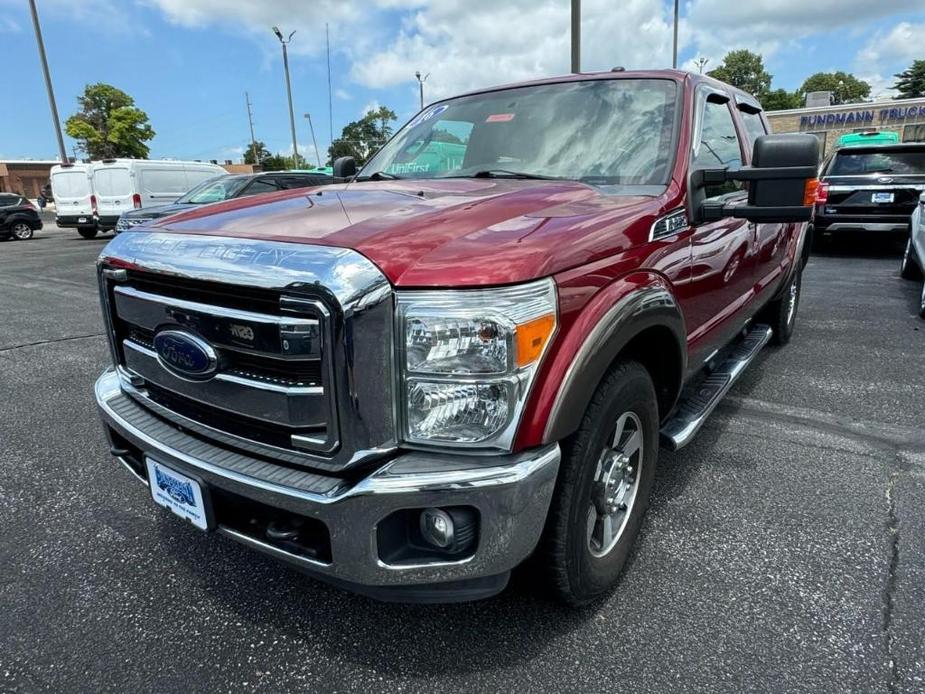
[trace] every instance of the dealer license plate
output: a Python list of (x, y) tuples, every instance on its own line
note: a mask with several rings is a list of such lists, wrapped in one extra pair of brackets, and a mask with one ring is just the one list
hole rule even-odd
[(146, 457), (149, 485), (153, 500), (159, 505), (163, 506), (182, 518), (187, 520), (200, 529), (205, 530), (209, 529), (209, 519), (201, 485), (195, 480), (164, 466), (156, 461)]
[(86, 223), (87, 219), (86, 217), (79, 217), (78, 219), (78, 223)]
[(876, 192), (872, 194), (872, 203), (892, 203), (894, 200), (894, 193), (890, 192)]

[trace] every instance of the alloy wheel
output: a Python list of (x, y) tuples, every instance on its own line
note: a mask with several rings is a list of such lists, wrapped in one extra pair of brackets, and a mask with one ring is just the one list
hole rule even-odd
[(587, 540), (590, 553), (597, 558), (607, 555), (617, 543), (624, 531), (634, 505), (639, 487), (640, 469), (643, 463), (644, 441), (643, 427), (640, 419), (634, 412), (625, 412), (618, 417), (610, 442), (602, 451), (596, 467), (587, 519)]
[(18, 240), (26, 240), (31, 239), (33, 235), (33, 231), (29, 225), (24, 223), (17, 223), (13, 225), (11, 230), (14, 237)]

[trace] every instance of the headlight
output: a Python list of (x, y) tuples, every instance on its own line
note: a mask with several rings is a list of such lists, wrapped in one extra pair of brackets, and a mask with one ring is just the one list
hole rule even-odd
[(538, 367), (557, 326), (556, 290), (551, 278), (520, 286), (481, 290), (410, 291), (398, 292), (398, 314), (402, 341), (400, 353), (402, 379), (403, 431), (405, 440), (412, 443), (510, 449), (516, 428)]

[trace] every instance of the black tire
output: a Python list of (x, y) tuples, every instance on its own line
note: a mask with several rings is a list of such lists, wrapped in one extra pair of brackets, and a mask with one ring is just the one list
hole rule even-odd
[[(655, 389), (648, 371), (639, 362), (618, 362), (598, 385), (577, 432), (563, 443), (563, 455), (554, 495), (537, 557), (557, 597), (571, 605), (585, 604), (603, 595), (616, 584), (637, 535), (648, 504), (657, 461), (659, 422)], [(619, 489), (626, 489), (626, 494), (616, 499), (601, 499), (600, 493), (608, 487), (598, 478), (602, 461), (615, 451), (611, 444), (620, 421), (643, 435), (638, 451), (620, 465), (609, 467), (620, 475)], [(611, 520), (619, 529), (611, 535), (616, 541), (607, 548), (598, 543), (599, 557), (592, 550), (593, 537), (602, 526), (595, 499), (599, 502), (627, 501), (625, 508), (614, 512)]]
[(921, 318), (925, 318), (925, 284), (923, 284), (921, 296), (920, 301), (919, 315)]
[(15, 240), (28, 240), (32, 239), (34, 235), (34, 231), (28, 223), (24, 222), (14, 222), (10, 228), (10, 237)]
[(97, 228), (78, 228), (78, 234), (85, 239), (92, 239), (96, 237), (97, 233)]
[(912, 280), (921, 280), (923, 273), (922, 269), (910, 236), (907, 242), (904, 252), (900, 270), (900, 275), (903, 279)]
[(795, 326), (800, 300), (802, 285), (802, 267), (798, 267), (791, 278), (782, 296), (766, 306), (757, 321), (767, 323), (773, 329), (772, 342), (776, 345), (786, 345), (791, 339)]

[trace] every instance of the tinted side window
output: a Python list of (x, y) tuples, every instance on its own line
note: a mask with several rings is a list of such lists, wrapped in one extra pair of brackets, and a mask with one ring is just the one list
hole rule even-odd
[[(703, 107), (701, 134), (695, 153), (692, 166), (694, 170), (701, 169), (734, 168), (741, 166), (742, 162), (741, 147), (732, 116), (727, 104), (707, 101)], [(705, 191), (707, 199), (741, 190), (741, 183), (728, 182), (720, 185), (708, 186)]]
[(276, 178), (278, 183), (283, 189), (294, 189), (324, 184), (323, 177), (307, 176), (284, 176)]
[(258, 179), (254, 181), (243, 191), (242, 195), (252, 195), (276, 191), (280, 190), (280, 188), (273, 179), (266, 178), (268, 179)]
[(764, 124), (759, 113), (740, 111), (740, 116), (745, 126), (747, 133), (750, 146), (753, 146), (756, 139), (760, 136), (768, 134)]
[(19, 199), (18, 196), (10, 195), (4, 195), (0, 194), (0, 207), (4, 207), (16, 205)]

